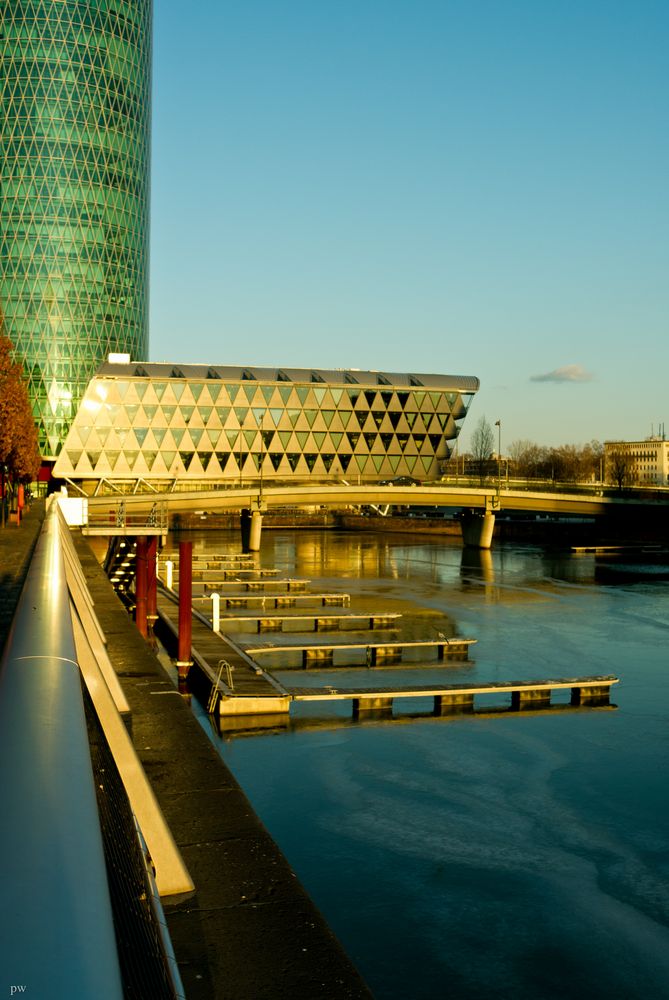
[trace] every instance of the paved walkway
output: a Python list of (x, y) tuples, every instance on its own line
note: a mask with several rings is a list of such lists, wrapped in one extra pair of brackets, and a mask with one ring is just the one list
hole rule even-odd
[(371, 995), (254, 812), (241, 789), (217, 753), (182, 697), (177, 693), (151, 649), (132, 624), (84, 537), (75, 533), (74, 540), (108, 645), (108, 651), (132, 709), (132, 739), (196, 886), (196, 896), (166, 908), (168, 925), (188, 1000), (337, 1000), (347, 998), (369, 999)]
[(0, 529), (0, 651), (3, 650), (9, 630), (26, 576), (31, 557), (37, 541), (45, 515), (45, 500), (37, 500), (32, 503), (20, 526), (12, 523)]

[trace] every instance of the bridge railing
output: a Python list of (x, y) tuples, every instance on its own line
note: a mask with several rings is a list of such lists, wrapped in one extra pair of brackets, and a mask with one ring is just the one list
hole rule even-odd
[(89, 532), (94, 531), (106, 534), (141, 535), (166, 535), (168, 531), (168, 504), (164, 501), (154, 501), (149, 510), (139, 511), (128, 506), (126, 498), (109, 498), (109, 507), (87, 506), (85, 526)]

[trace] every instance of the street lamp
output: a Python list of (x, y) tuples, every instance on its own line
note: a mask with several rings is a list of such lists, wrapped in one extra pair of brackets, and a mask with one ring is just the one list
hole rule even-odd
[(501, 492), (501, 420), (498, 419), (495, 423), (495, 425), (498, 429), (498, 493)]

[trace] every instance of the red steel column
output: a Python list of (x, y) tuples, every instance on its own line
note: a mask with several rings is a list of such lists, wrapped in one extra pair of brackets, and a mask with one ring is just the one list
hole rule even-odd
[(147, 536), (140, 536), (137, 538), (136, 551), (135, 595), (136, 599), (135, 619), (138, 630), (142, 636), (147, 637)]
[(179, 612), (178, 635), (178, 655), (177, 664), (179, 677), (185, 678), (192, 663), (191, 656), (192, 621), (192, 542), (179, 542)]
[(157, 550), (157, 536), (151, 536), (148, 541), (147, 552), (147, 617), (149, 626), (152, 627), (157, 618), (157, 572), (156, 568)]

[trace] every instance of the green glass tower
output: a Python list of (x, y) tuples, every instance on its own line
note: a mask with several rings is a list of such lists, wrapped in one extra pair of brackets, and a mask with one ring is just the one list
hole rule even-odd
[(148, 285), (151, 43), (152, 0), (0, 0), (0, 302), (5, 318), (5, 329), (25, 367), (43, 457), (57, 456), (90, 377), (109, 353), (129, 353), (134, 360), (146, 360), (148, 348)]

